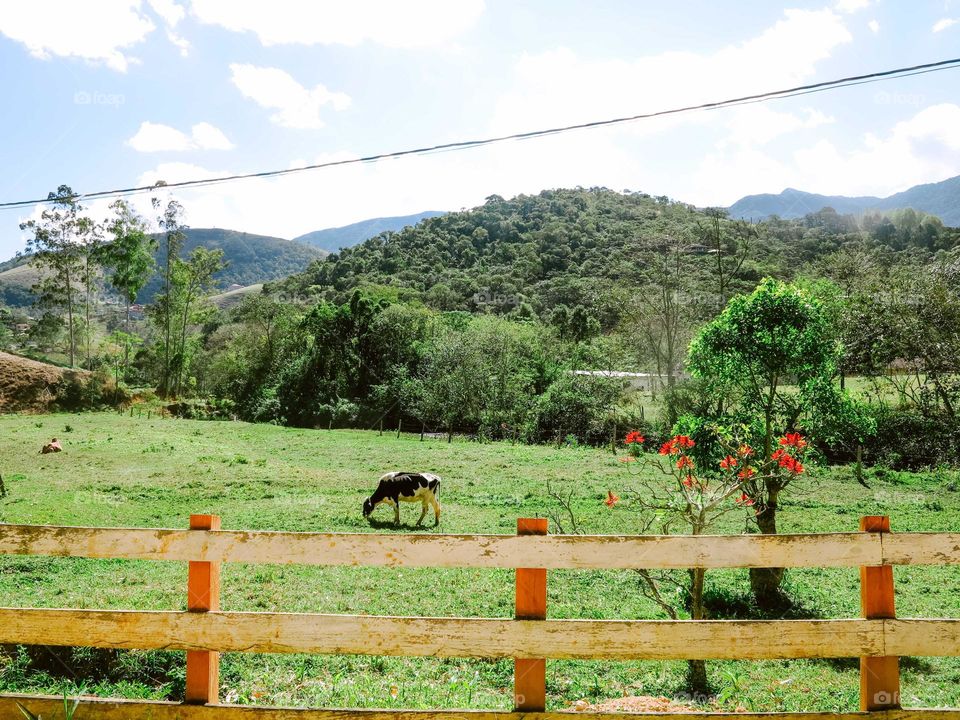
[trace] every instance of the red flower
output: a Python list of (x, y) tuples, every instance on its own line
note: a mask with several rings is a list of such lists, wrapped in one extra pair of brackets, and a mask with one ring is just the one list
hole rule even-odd
[(794, 447), (800, 450), (806, 447), (807, 443), (805, 439), (798, 433), (788, 433), (779, 441), (780, 445)]
[(692, 487), (693, 483), (693, 479), (691, 475), (688, 474), (681, 482), (686, 487)]
[(663, 442), (659, 450), (659, 454), (664, 455), (668, 455), (674, 453), (676, 449), (673, 440)]
[(619, 496), (608, 490), (608, 495), (605, 503), (608, 507), (613, 508), (620, 500)]
[(645, 441), (645, 437), (638, 431), (632, 431), (627, 434), (625, 439), (625, 443), (629, 445), (634, 443), (641, 444)]
[(730, 455), (728, 455), (719, 462), (721, 469), (727, 470), (736, 467), (738, 463), (737, 459)]
[(687, 449), (695, 447), (695, 442), (689, 437), (685, 435), (678, 435), (672, 440), (678, 447)]
[(736, 502), (737, 505), (744, 506), (751, 506), (755, 504), (753, 499), (749, 497), (746, 493), (742, 493), (740, 497)]
[(755, 470), (749, 466), (741, 470), (737, 475), (739, 479), (743, 480), (747, 480), (751, 478), (755, 474)]
[(743, 457), (749, 457), (754, 454), (754, 450), (748, 444), (744, 443), (739, 446), (738, 450), (738, 454)]
[(691, 470), (694, 466), (693, 460), (689, 457), (685, 455), (681, 455), (676, 462), (676, 467), (679, 469), (690, 468)]

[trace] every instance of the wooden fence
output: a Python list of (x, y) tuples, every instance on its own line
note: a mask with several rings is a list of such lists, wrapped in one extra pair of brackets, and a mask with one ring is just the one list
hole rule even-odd
[[(892, 566), (960, 564), (960, 533), (891, 533), (888, 517), (864, 517), (859, 532), (776, 536), (550, 536), (544, 519), (518, 519), (518, 535), (343, 534), (225, 531), (216, 516), (193, 515), (188, 530), (0, 525), (0, 554), (189, 561), (187, 612), (0, 608), (0, 643), (186, 651), (186, 703), (154, 702), (83, 698), (77, 718), (120, 720), (562, 720), (568, 713), (544, 712), (546, 659), (705, 659), (860, 658), (860, 713), (706, 713), (698, 715), (735, 720), (775, 716), (775, 720), (881, 718), (896, 720), (960, 720), (960, 710), (900, 709), (899, 656), (960, 656), (960, 619), (900, 619), (895, 616)], [(547, 620), (546, 595), (548, 569), (732, 568), (771, 567), (860, 567), (862, 618), (828, 620), (604, 620)], [(458, 657), (515, 658), (514, 712), (290, 709), (218, 704), (218, 652), (307, 653)], [(514, 619), (400, 617), (220, 611), (219, 572), (221, 562), (367, 566), (516, 568), (516, 613)], [(18, 717), (16, 703), (52, 719), (63, 699), (40, 696), (0, 695), (0, 719)], [(580, 714), (595, 720), (636, 716), (625, 713)]]

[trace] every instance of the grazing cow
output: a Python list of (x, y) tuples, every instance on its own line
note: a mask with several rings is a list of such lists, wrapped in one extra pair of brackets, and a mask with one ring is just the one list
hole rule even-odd
[(43, 446), (40, 452), (41, 454), (56, 453), (62, 451), (62, 446), (56, 438), (53, 438), (51, 441)]
[(422, 506), (422, 513), (416, 524), (421, 525), (427, 512), (428, 506), (432, 506), (435, 514), (435, 525), (439, 524), (441, 507), (439, 501), (440, 477), (431, 473), (391, 472), (382, 476), (375, 491), (363, 504), (363, 517), (368, 518), (379, 503), (392, 504), (395, 510), (395, 521), (399, 526), (400, 520), (399, 502), (420, 502)]

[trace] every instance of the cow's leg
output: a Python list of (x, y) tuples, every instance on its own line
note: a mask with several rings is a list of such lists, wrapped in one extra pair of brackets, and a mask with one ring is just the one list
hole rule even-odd
[(395, 512), (395, 524), (398, 525), (400, 524), (400, 512), (399, 497), (393, 500)]
[(422, 524), (428, 508), (428, 499), (422, 499), (421, 502), (422, 511), (420, 516), (416, 524), (418, 527)]
[(436, 495), (431, 495), (430, 501), (433, 507), (435, 515), (435, 525), (439, 525), (440, 517), (441, 507)]

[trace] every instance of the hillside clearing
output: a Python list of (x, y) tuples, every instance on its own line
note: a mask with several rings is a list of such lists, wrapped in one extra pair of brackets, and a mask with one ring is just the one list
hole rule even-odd
[[(395, 532), (390, 511), (377, 510), (372, 529), (360, 516), (360, 504), (388, 469), (431, 470), (444, 477), (442, 532), (513, 533), (517, 517), (543, 515), (550, 509), (546, 484), (572, 489), (574, 508), (587, 532), (636, 533), (637, 516), (626, 501), (611, 510), (601, 503), (609, 488), (627, 496), (632, 473), (611, 454), (593, 449), (427, 440), (368, 431), (316, 431), (237, 423), (132, 418), (113, 414), (0, 416), (0, 469), (11, 495), (0, 502), (0, 517), (4, 522), (104, 526), (185, 527), (192, 511), (221, 514), (224, 528), (318, 531)], [(379, 707), (510, 707), (511, 662), (338, 656), (267, 656), (227, 654), (222, 663), (222, 698), (259, 704)], [(226, 565), (223, 571), (223, 609), (238, 610), (503, 617), (512, 615), (513, 592), (511, 571)], [(957, 474), (871, 472), (870, 490), (856, 484), (843, 469), (820, 469), (783, 503), (783, 532), (854, 530), (861, 514), (890, 514), (895, 530), (957, 530), (960, 505)], [(0, 606), (178, 609), (184, 608), (185, 564), (9, 557), (0, 559)], [(0, 660), (0, 691), (75, 692), (85, 683), (86, 692), (133, 697), (180, 697), (183, 683), (183, 655), (169, 652), (63, 652), (79, 675), (67, 674), (45, 649), (10, 653)], [(710, 676), (723, 701), (701, 703), (721, 709), (784, 710), (854, 710), (858, 701), (857, 661), (710, 662)], [(581, 699), (597, 704), (628, 695), (680, 697), (684, 663), (556, 661), (548, 666), (548, 707), (562, 709)], [(549, 616), (556, 618), (655, 618), (664, 616), (640, 592), (635, 574), (628, 571), (557, 571), (550, 574)], [(797, 603), (786, 617), (855, 617), (860, 613), (857, 570), (791, 570), (787, 588)], [(895, 571), (900, 616), (955, 617), (960, 613), (960, 568), (897, 567)], [(960, 661), (926, 657), (902, 662), (905, 706), (955, 706), (960, 704)], [(707, 578), (714, 617), (757, 617), (748, 597), (745, 571), (710, 571)], [(53, 434), (63, 440), (64, 453), (39, 456), (36, 449)], [(742, 532), (745, 516), (733, 512), (727, 519), (724, 532)], [(419, 510), (405, 505), (402, 531), (410, 532)]]

